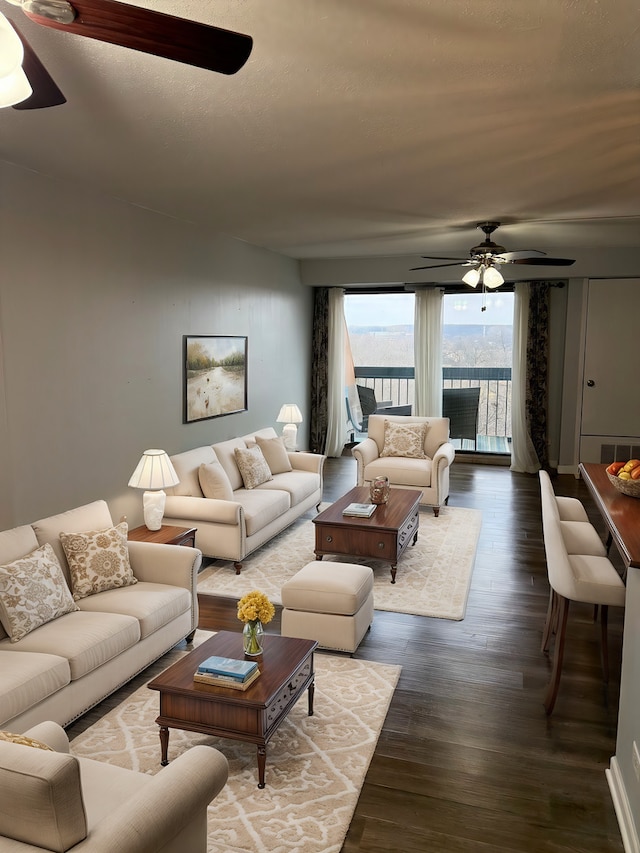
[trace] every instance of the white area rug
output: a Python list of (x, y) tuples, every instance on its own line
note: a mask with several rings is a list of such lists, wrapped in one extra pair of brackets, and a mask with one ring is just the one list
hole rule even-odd
[[(418, 539), (416, 546), (409, 546), (400, 559), (397, 569), (396, 584), (391, 584), (390, 566), (380, 561), (325, 555), (324, 560), (361, 563), (371, 566), (374, 571), (374, 605), (376, 609), (456, 620), (464, 618), (482, 519), (481, 511), (474, 509), (445, 506), (441, 508), (439, 517), (435, 517), (431, 509), (421, 510)], [(262, 590), (275, 603), (281, 603), (280, 590), (283, 584), (308, 562), (314, 560), (315, 529), (312, 521), (304, 517), (246, 559), (240, 575), (235, 575), (233, 564), (219, 562), (205, 569), (199, 576), (198, 591), (236, 598), (254, 589)]]
[[(307, 716), (307, 693), (299, 700), (267, 746), (266, 788), (258, 790), (256, 749), (254, 745), (170, 729), (169, 760), (196, 743), (214, 746), (224, 753), (230, 764), (229, 782), (208, 809), (208, 853), (290, 853), (297, 850), (307, 853), (337, 853), (341, 848), (402, 667), (316, 653), (314, 716)], [(158, 694), (144, 685), (92, 727), (72, 740), (71, 751), (76, 754), (151, 774), (161, 772), (158, 727), (154, 722), (158, 714)], [(173, 650), (165, 658), (167, 667), (185, 652)], [(198, 631), (196, 642), (210, 635)]]

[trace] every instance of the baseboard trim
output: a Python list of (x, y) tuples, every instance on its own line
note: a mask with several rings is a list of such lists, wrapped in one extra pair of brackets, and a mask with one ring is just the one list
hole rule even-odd
[(510, 454), (494, 454), (486, 452), (482, 453), (475, 453), (472, 451), (462, 451), (456, 450), (455, 460), (456, 464), (461, 463), (471, 463), (509, 467), (511, 463), (511, 458)]
[(604, 771), (608, 782), (622, 838), (625, 853), (640, 853), (640, 843), (631, 812), (624, 784), (617, 759), (613, 756), (610, 763), (610, 768)]

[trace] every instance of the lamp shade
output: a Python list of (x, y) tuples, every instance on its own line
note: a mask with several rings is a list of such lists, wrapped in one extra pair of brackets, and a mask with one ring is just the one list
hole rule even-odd
[(179, 484), (179, 479), (168, 456), (165, 451), (158, 449), (149, 449), (144, 452), (128, 484), (130, 487), (151, 490), (159, 490)]
[(301, 423), (303, 419), (300, 410), (296, 404), (283, 404), (277, 418), (277, 423), (291, 423), (296, 424)]

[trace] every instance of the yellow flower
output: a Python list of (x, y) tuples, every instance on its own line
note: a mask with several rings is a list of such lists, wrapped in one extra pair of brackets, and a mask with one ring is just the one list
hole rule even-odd
[(244, 622), (259, 620), (264, 624), (270, 622), (275, 614), (275, 608), (264, 593), (254, 590), (243, 596), (238, 602), (237, 613), (238, 619)]

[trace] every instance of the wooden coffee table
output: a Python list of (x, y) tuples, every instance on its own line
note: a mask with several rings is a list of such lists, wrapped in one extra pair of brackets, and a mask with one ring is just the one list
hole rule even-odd
[(265, 788), (266, 745), (298, 699), (308, 689), (308, 715), (313, 716), (314, 674), (313, 653), (317, 646), (315, 641), (269, 635), (264, 635), (264, 654), (258, 659), (261, 675), (246, 691), (201, 684), (192, 679), (197, 666), (209, 656), (216, 655), (240, 659), (244, 658), (241, 632), (219, 632), (171, 666), (147, 685), (151, 689), (158, 690), (160, 695), (160, 714), (155, 721), (160, 726), (161, 764), (168, 764), (169, 727), (257, 744), (258, 788)]
[(337, 554), (378, 559), (391, 564), (391, 584), (395, 583), (397, 563), (409, 544), (415, 544), (418, 536), (420, 491), (408, 489), (391, 489), (388, 502), (378, 506), (370, 518), (345, 516), (341, 513), (351, 503), (370, 503), (369, 487), (355, 487), (345, 495), (313, 519), (315, 526), (315, 554), (320, 561), (324, 555)]

